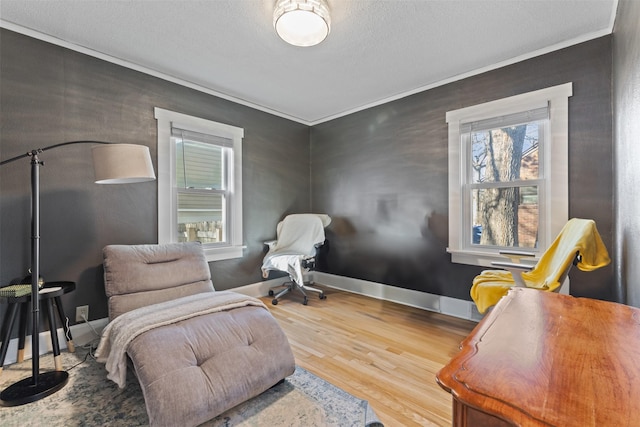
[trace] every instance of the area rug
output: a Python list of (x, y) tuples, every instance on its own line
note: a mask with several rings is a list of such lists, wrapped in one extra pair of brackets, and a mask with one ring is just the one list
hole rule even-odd
[[(40, 426), (55, 427), (105, 426), (124, 427), (149, 425), (141, 389), (131, 369), (128, 370), (126, 387), (121, 391), (114, 383), (107, 379), (104, 365), (97, 362), (84, 349), (77, 349), (76, 353), (63, 352), (63, 365), (69, 373), (69, 381), (63, 389), (39, 401), (17, 407), (0, 407), (0, 425), (8, 427)], [(295, 426), (383, 427), (368, 403), (325, 381), (300, 367), (296, 367), (295, 373), (283, 382), (260, 395), (234, 408), (203, 425), (207, 427)], [(0, 376), (0, 385), (2, 389), (23, 378), (31, 376), (31, 360), (7, 366)], [(53, 363), (51, 354), (40, 357), (41, 372), (51, 370)]]

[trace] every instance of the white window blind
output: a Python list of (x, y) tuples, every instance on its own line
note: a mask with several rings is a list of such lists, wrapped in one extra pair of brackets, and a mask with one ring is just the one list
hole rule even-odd
[(469, 133), (475, 131), (479, 131), (512, 126), (518, 125), (540, 120), (545, 120), (549, 118), (549, 108), (548, 105), (543, 107), (534, 109), (487, 119), (469, 122), (462, 122), (460, 126), (460, 133)]
[(176, 185), (177, 201), (178, 241), (198, 241), (207, 245), (226, 245), (228, 241), (228, 231), (230, 224), (229, 202), (232, 196), (228, 189), (231, 149), (233, 141), (227, 138), (172, 127), (171, 131), (172, 137), (175, 141), (176, 159)]

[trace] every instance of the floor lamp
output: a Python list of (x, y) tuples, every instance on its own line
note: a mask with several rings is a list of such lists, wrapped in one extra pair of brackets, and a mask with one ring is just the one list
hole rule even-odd
[(9, 386), (0, 393), (0, 405), (5, 406), (16, 406), (36, 401), (52, 394), (64, 387), (68, 380), (68, 373), (64, 371), (39, 372), (39, 298), (33, 297), (39, 293), (40, 261), (40, 213), (39, 168), (45, 164), (38, 156), (42, 152), (68, 145), (79, 144), (94, 144), (92, 151), (96, 184), (118, 184), (150, 181), (155, 179), (153, 167), (148, 146), (133, 144), (121, 144), (97, 141), (71, 141), (32, 150), (22, 155), (0, 162), (0, 166), (28, 157), (31, 161), (31, 288), (32, 328), (32, 376), (19, 381)]

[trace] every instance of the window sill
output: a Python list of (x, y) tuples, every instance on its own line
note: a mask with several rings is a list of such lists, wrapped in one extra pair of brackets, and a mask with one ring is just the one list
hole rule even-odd
[(208, 262), (217, 261), (240, 258), (243, 256), (243, 251), (247, 246), (231, 246), (212, 248), (207, 248), (205, 245), (204, 250), (205, 256)]
[[(500, 262), (509, 261), (509, 258), (496, 252), (479, 251), (459, 250), (452, 250), (447, 247), (447, 252), (451, 253), (451, 261), (455, 263), (487, 267), (495, 269), (499, 269), (498, 267), (492, 266), (491, 262)], [(528, 263), (536, 264), (538, 258), (527, 258)]]

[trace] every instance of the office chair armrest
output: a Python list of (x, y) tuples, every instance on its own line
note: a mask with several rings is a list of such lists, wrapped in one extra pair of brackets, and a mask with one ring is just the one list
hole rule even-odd
[(497, 267), (505, 269), (511, 271), (511, 270), (524, 271), (530, 271), (536, 266), (534, 265), (523, 264), (508, 262), (499, 262), (495, 261), (490, 263), (492, 264), (490, 265)]
[(536, 254), (532, 252), (512, 250), (502, 250), (498, 253), (510, 259), (512, 263), (518, 263), (522, 262), (522, 258), (528, 259), (532, 261)]
[(509, 271), (513, 277), (516, 287), (526, 287), (526, 283), (523, 278), (521, 273), (524, 272), (530, 271), (536, 266), (532, 265), (515, 263), (507, 262), (492, 262), (491, 265), (497, 267), (505, 269)]
[(315, 257), (310, 257), (302, 259), (301, 264), (302, 268), (312, 270), (314, 270), (316, 265), (316, 261)]

